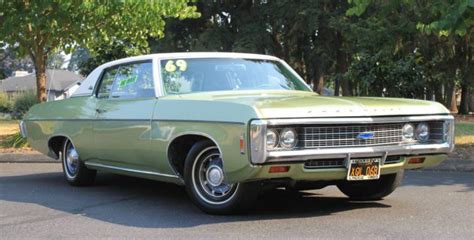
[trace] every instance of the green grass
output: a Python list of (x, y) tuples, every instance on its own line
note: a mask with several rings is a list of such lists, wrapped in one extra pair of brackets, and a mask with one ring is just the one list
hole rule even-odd
[(1, 122), (0, 120), (0, 149), (13, 148), (22, 148), (26, 146), (27, 146), (26, 140), (20, 137), (18, 126), (18, 121), (14, 120), (10, 121), (6, 121), (2, 120)]
[(456, 144), (465, 145), (474, 145), (474, 122), (456, 122), (455, 129), (455, 133), (456, 137), (455, 138)]
[(455, 126), (456, 137), (457, 136), (463, 136), (470, 135), (474, 135), (474, 122), (457, 122)]
[(0, 148), (22, 148), (27, 146), (28, 144), (25, 138), (23, 138), (19, 132), (18, 132), (11, 135), (9, 135), (3, 138), (0, 143)]
[(18, 126), (18, 121), (14, 120), (4, 121), (6, 120), (0, 120), (0, 135), (7, 135), (12, 134), (18, 131), (19, 131)]

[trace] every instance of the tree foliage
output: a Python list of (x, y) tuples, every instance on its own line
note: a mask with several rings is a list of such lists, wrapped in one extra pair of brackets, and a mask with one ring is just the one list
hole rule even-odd
[(81, 64), (89, 59), (90, 57), (89, 51), (85, 48), (81, 47), (78, 47), (72, 52), (71, 57), (68, 64), (67, 69), (69, 71), (78, 72), (80, 69)]
[(275, 55), (289, 62), (307, 82), (313, 84), (315, 91), (321, 92), (323, 86), (334, 88), (337, 95), (379, 96), (403, 97), (436, 100), (455, 110), (457, 89), (461, 89), (461, 99), (467, 99), (472, 90), (473, 6), (473, 0), (416, 0), (379, 1), (375, 0), (328, 0), (306, 1), (278, 0), (257, 1), (245, 0), (241, 1), (233, 0), (218, 1), (202, 0), (197, 3), (198, 11), (202, 13), (202, 18), (181, 21), (169, 20), (163, 39), (150, 39), (150, 46), (153, 52), (191, 51), (228, 51), (251, 52)]
[[(456, 95), (461, 95), (460, 113), (468, 113), (474, 106), (468, 106), (474, 83), (472, 56), (474, 45), (474, 0), (397, 0), (391, 1), (369, 0), (323, 0), (305, 1), (283, 0), (200, 0), (189, 5), (188, 1), (77, 1), (56, 0), (46, 1), (0, 1), (0, 37), (18, 52), (34, 56), (33, 50), (48, 53), (58, 48), (67, 52), (79, 45), (84, 51), (76, 56), (70, 69), (80, 69), (82, 74), (87, 74), (98, 65), (118, 58), (152, 52), (199, 51), (223, 51), (250, 52), (275, 55), (289, 62), (318, 93), (325, 87), (334, 88), (336, 95), (377, 96), (403, 97), (435, 100), (443, 103), (452, 110), (456, 110)], [(32, 58), (38, 69), (37, 58)]]
[(14, 71), (23, 71), (32, 72), (34, 67), (32, 62), (30, 58), (28, 57), (18, 57), (18, 54), (17, 54), (9, 48), (3, 48), (5, 49), (0, 49), (0, 80), (2, 80), (6, 78), (11, 76)]
[[(412, 95), (419, 98), (423, 96), (429, 99), (433, 98), (444, 103), (453, 111), (457, 111), (456, 96), (456, 88), (461, 87), (461, 100), (460, 113), (469, 113), (469, 109), (474, 107), (469, 105), (473, 82), (472, 61), (472, 53), (474, 45), (474, 0), (464, 0), (448, 1), (444, 0), (426, 1), (392, 1), (388, 3), (370, 0), (352, 1), (351, 8), (347, 11), (348, 15), (357, 16), (357, 25), (362, 22), (382, 23), (380, 29), (388, 30), (390, 38), (396, 40), (396, 42), (374, 49), (373, 54), (383, 48), (395, 51), (392, 55), (396, 60), (412, 55), (415, 60), (414, 65), (406, 71), (417, 69), (410, 76), (415, 76), (410, 83), (419, 82), (417, 89), (409, 88)], [(373, 31), (368, 31), (366, 36), (374, 37)], [(399, 93), (406, 93), (402, 89)], [(354, 64), (360, 64), (356, 60)], [(363, 47), (365, 52), (367, 47)]]
[(48, 69), (62, 69), (64, 64), (65, 64), (65, 57), (61, 52), (57, 52), (53, 52), (50, 54), (49, 55), (46, 64)]
[(0, 35), (1, 43), (11, 47), (21, 55), (29, 55), (35, 66), (37, 81), (38, 96), (40, 101), (45, 101), (46, 97), (45, 91), (46, 65), (48, 55), (58, 49), (64, 50), (68, 54), (77, 44), (92, 50), (94, 46), (111, 43), (115, 41), (127, 41), (133, 43), (133, 48), (128, 49), (133, 52), (139, 51), (143, 53), (147, 52), (148, 46), (147, 37), (153, 37), (158, 38), (162, 37), (165, 24), (164, 18), (176, 18), (181, 19), (198, 16), (193, 6), (189, 6), (187, 0), (134, 1), (130, 0), (119, 1), (91, 0), (82, 1), (58, 0), (33, 1), (29, 0), (0, 0)]

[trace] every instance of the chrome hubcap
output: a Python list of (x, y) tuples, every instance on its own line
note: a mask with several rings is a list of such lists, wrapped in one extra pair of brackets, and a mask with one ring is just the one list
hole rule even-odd
[(221, 168), (217, 166), (212, 166), (207, 170), (206, 174), (206, 178), (208, 179), (210, 185), (214, 187), (216, 187), (222, 184), (224, 179), (223, 173)]
[(67, 173), (70, 177), (74, 177), (76, 175), (79, 163), (79, 156), (73, 145), (70, 143), (69, 143), (66, 148), (65, 158), (66, 168)]
[[(225, 177), (223, 169), (223, 163), (219, 152), (215, 152), (202, 158), (198, 157), (195, 164), (196, 164), (193, 168), (194, 173), (193, 176), (195, 182), (195, 186), (198, 188), (199, 194), (204, 200), (214, 204), (218, 203), (222, 203), (229, 199), (229, 197), (233, 195), (238, 184), (230, 184), (225, 181)], [(200, 156), (204, 155), (205, 149)]]

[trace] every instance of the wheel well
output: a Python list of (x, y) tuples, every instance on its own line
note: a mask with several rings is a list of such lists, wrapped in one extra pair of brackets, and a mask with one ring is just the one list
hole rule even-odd
[(184, 175), (184, 169), (185, 161), (186, 157), (194, 144), (200, 141), (205, 140), (212, 140), (206, 137), (199, 135), (184, 135), (176, 138), (171, 142), (168, 148), (168, 159), (171, 165), (177, 174), (179, 174), (182, 178)]
[(50, 152), (54, 153), (54, 154), (56, 157), (56, 159), (59, 159), (61, 150), (65, 141), (67, 140), (67, 137), (63, 136), (56, 136), (51, 138), (50, 138), (48, 142), (48, 145)]

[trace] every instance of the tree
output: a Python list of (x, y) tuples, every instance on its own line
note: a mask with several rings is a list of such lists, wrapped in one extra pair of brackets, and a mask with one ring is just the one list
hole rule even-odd
[(80, 65), (82, 64), (90, 58), (90, 55), (87, 49), (80, 47), (79, 47), (73, 51), (70, 58), (69, 63), (66, 70), (76, 72), (80, 70)]
[(438, 0), (432, 2), (432, 7), (430, 13), (433, 16), (428, 23), (422, 22), (418, 23), (417, 27), (423, 32), (428, 35), (434, 34), (439, 38), (445, 38), (453, 44), (453, 64), (458, 72), (461, 88), (461, 102), (459, 110), (459, 114), (469, 114), (470, 108), (474, 106), (469, 106), (471, 89), (474, 81), (473, 65), (474, 37), (474, 0), (462, 0), (451, 2)]
[(60, 52), (52, 52), (48, 57), (46, 65), (48, 69), (61, 69), (65, 62), (65, 56)]
[[(383, 23), (369, 31), (362, 31), (358, 30), (350, 35), (362, 34), (368, 36), (364, 42), (370, 44), (369, 49), (378, 45), (374, 41), (378, 36), (392, 36), (389, 38), (383, 37), (384, 41), (389, 41), (382, 47), (375, 47), (376, 51), (387, 47), (395, 53), (400, 53), (398, 58), (403, 58), (412, 54), (415, 60), (413, 68), (406, 68), (408, 74), (411, 69), (418, 69), (410, 74), (414, 79), (406, 83), (419, 82), (417, 91), (414, 85), (408, 89), (400, 88), (412, 92), (414, 97), (418, 98), (435, 95), (436, 100), (444, 103), (453, 112), (457, 112), (456, 93), (457, 86), (461, 85), (461, 105), (458, 113), (469, 113), (469, 96), (473, 86), (472, 63), (472, 53), (474, 45), (474, 1), (468, 0), (447, 1), (443, 0), (427, 1), (394, 1), (390, 2), (367, 0), (348, 0), (353, 4), (347, 11), (348, 15), (355, 16), (360, 20), (375, 23)], [(387, 23), (383, 24), (384, 20), (391, 20)], [(391, 82), (401, 78), (393, 78)], [(383, 29), (389, 30), (388, 35)], [(370, 56), (376, 56), (373, 52)], [(397, 41), (390, 43), (391, 40)]]
[(194, 51), (235, 51), (260, 53), (274, 55), (287, 61), (308, 83), (312, 83), (314, 91), (321, 92), (323, 86), (334, 88), (337, 95), (342, 89), (342, 95), (371, 96), (388, 96), (435, 100), (454, 110), (456, 106), (456, 88), (461, 88), (461, 113), (467, 104), (466, 97), (472, 93), (474, 81), (472, 62), (472, 26), (474, 19), (472, 12), (473, 0), (427, 0), (407, 1), (343, 0), (316, 0), (310, 1), (276, 0), (259, 1), (243, 0), (200, 0), (196, 5), (202, 14), (202, 18), (179, 21), (172, 19), (168, 20), (165, 37), (161, 39), (149, 38), (151, 52)]
[(29, 55), (34, 63), (37, 83), (37, 94), (40, 101), (46, 101), (45, 85), (46, 81), (46, 66), (48, 55), (59, 49), (69, 52), (77, 45), (89, 48), (98, 44), (105, 44), (115, 41), (124, 41), (133, 42), (133, 51), (148, 52), (147, 37), (162, 37), (165, 24), (164, 18), (173, 17), (181, 19), (198, 16), (195, 6), (189, 6), (187, 0), (134, 1), (130, 0), (118, 1), (94, 0), (80, 1), (58, 0), (33, 1), (29, 0), (0, 0), (0, 34), (1, 44), (10, 46), (21, 55)]
[(3, 48), (0, 48), (0, 80), (11, 76), (14, 71), (21, 70), (29, 72), (32, 72), (34, 67), (32, 62), (30, 58), (28, 56), (20, 58), (11, 48), (7, 47)]
[(116, 41), (106, 44), (100, 44), (91, 48), (95, 55), (89, 56), (81, 61), (77, 63), (77, 66), (80, 74), (86, 76), (93, 70), (98, 66), (107, 62), (122, 58), (128, 57), (130, 53), (127, 52), (128, 49), (133, 48), (131, 44), (120, 41)]
[[(202, 13), (202, 18), (180, 21), (170, 20), (167, 25), (165, 39), (150, 39), (150, 45), (153, 52), (186, 51), (226, 51), (249, 52), (274, 55), (284, 59), (310, 83), (312, 83), (316, 91), (321, 92), (325, 78), (329, 78), (336, 68), (342, 73), (346, 72), (348, 64), (338, 64), (336, 59), (348, 59), (350, 47), (347, 40), (340, 36), (337, 22), (344, 18), (347, 5), (346, 0), (297, 1), (289, 0), (268, 1), (234, 0), (217, 1), (209, 0), (202, 0), (197, 3), (198, 11)], [(340, 52), (337, 56), (335, 49)]]

